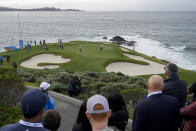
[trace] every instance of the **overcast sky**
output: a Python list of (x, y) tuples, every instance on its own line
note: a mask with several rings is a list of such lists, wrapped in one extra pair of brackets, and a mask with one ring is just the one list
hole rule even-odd
[(90, 11), (196, 11), (196, 0), (0, 0), (0, 6), (12, 7), (21, 8), (29, 8), (50, 7), (55, 7), (67, 9), (69, 8), (80, 9)]

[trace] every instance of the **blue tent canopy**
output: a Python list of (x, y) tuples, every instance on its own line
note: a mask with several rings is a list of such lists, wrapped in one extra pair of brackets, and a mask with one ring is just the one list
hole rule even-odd
[(3, 48), (6, 50), (9, 51), (14, 51), (18, 50), (18, 48), (14, 46), (8, 46)]

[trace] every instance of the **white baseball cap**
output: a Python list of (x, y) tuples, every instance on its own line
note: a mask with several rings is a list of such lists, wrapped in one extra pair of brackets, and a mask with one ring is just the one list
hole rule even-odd
[[(107, 99), (103, 96), (99, 95), (95, 95), (91, 97), (90, 97), (87, 102), (87, 112), (91, 114), (95, 114), (100, 113), (109, 112), (109, 105)], [(94, 110), (94, 106), (97, 104), (101, 104), (104, 108), (103, 110)]]
[(49, 88), (50, 86), (50, 84), (46, 82), (42, 82), (40, 85), (40, 89), (43, 90), (45, 90)]

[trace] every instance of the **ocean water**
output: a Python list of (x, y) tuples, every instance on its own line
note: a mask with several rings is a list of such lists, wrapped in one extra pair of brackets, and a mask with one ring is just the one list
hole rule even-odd
[(19, 38), (18, 13), (19, 13), (20, 17), (20, 21), (22, 34), (22, 38), (24, 41), (31, 40), (37, 40), (37, 41), (45, 39), (48, 42), (57, 42), (58, 39), (63, 39), (63, 41), (79, 40), (102, 41), (102, 37), (107, 36), (110, 38), (115, 35), (119, 35), (123, 37), (128, 40), (133, 40), (137, 42), (136, 51), (146, 54), (150, 56), (154, 56), (161, 59), (164, 59), (177, 64), (180, 67), (191, 70), (196, 70), (196, 12), (5, 12), (0, 12), (0, 51), (4, 51), (3, 47), (6, 46), (13, 45), (17, 46)]

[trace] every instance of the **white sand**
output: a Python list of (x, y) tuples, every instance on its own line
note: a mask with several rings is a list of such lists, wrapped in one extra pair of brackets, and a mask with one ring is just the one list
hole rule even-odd
[(136, 64), (125, 62), (117, 62), (109, 64), (106, 68), (106, 71), (109, 72), (120, 72), (127, 75), (131, 76), (144, 75), (156, 74), (160, 74), (164, 73), (164, 65), (148, 60), (145, 59), (139, 56), (131, 55), (127, 54), (123, 54), (126, 56), (130, 58), (146, 62), (147, 62), (151, 65), (142, 65)]
[(126, 52), (130, 51), (129, 50), (121, 47), (121, 51), (122, 50)]
[(21, 66), (28, 68), (39, 69), (46, 69), (44, 68), (52, 69), (59, 68), (59, 66), (57, 65), (52, 65), (42, 66), (38, 66), (39, 63), (55, 63), (59, 64), (62, 63), (66, 63), (70, 61), (70, 59), (64, 58), (60, 57), (62, 56), (58, 56), (51, 54), (43, 54), (35, 56), (28, 60), (21, 63)]

